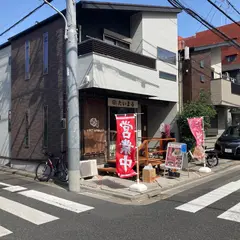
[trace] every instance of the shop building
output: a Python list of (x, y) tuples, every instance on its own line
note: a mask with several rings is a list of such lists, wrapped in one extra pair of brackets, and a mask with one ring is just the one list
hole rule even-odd
[[(116, 129), (115, 114), (139, 113), (138, 124), (139, 143), (143, 137), (156, 137), (160, 135), (160, 126), (162, 122), (171, 124), (172, 131), (177, 132), (175, 118), (178, 111), (178, 67), (177, 54), (178, 50), (177, 17), (180, 10), (175, 8), (158, 6), (82, 1), (77, 4), (78, 44), (78, 74), (76, 80), (79, 88), (81, 143), (81, 159), (98, 159), (98, 164), (109, 159), (114, 158)], [(64, 30), (64, 22), (58, 14), (9, 39), (10, 40), (12, 48), (12, 117), (19, 120), (12, 122), (12, 157), (17, 158), (35, 160), (41, 159), (43, 148), (58, 155), (60, 150), (66, 148), (66, 125), (67, 113)]]

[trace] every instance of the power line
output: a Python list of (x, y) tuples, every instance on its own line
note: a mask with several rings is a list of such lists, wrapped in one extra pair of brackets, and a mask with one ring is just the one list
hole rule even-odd
[[(47, 3), (44, 2), (43, 3), (33, 10), (26, 15), (14, 24), (4, 31), (5, 32), (0, 33), (0, 37), (2, 36), (16, 26), (22, 22), (31, 15), (38, 10)], [(54, 0), (50, 0), (47, 2), (51, 2)]]
[(217, 9), (229, 19), (240, 27), (240, 24), (237, 22), (231, 17), (220, 8), (214, 3), (210, 0), (207, 0), (209, 3)]
[(228, 0), (225, 1), (240, 15), (240, 13), (234, 5)]
[[(214, 7), (212, 6), (209, 12), (206, 17), (207, 20), (210, 15)], [(196, 32), (197, 32), (202, 28), (202, 24), (200, 22), (200, 27), (198, 28)], [(213, 17), (215, 15), (214, 13)]]
[(201, 23), (207, 28), (218, 36), (225, 41), (229, 42), (233, 46), (239, 50), (240, 50), (240, 45), (225, 34), (210, 23), (203, 18), (198, 14), (196, 12), (189, 8), (187, 8), (178, 0), (168, 0), (168, 2), (172, 4), (174, 7), (182, 9), (188, 14)]

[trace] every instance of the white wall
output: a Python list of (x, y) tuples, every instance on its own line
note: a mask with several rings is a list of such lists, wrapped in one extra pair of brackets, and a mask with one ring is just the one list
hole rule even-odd
[(227, 126), (228, 116), (228, 111), (227, 107), (219, 107), (218, 110), (218, 135), (221, 135), (225, 130)]
[[(172, 13), (153, 13), (143, 12), (142, 22), (143, 40), (142, 52), (143, 54), (157, 59), (157, 47), (160, 47), (169, 51), (176, 53), (176, 59), (178, 59), (178, 38), (177, 15)], [(175, 87), (174, 95), (175, 93), (177, 101), (178, 101), (178, 64), (177, 60), (175, 65), (164, 62), (160, 60), (157, 60), (156, 65), (158, 74), (158, 78), (161, 82), (165, 82), (164, 86), (168, 84)], [(168, 73), (176, 75), (177, 81), (172, 83), (168, 80), (159, 78), (159, 72), (160, 70)]]
[(221, 52), (221, 48), (214, 48), (212, 49), (211, 50), (211, 66), (214, 70), (214, 78), (216, 79), (221, 77), (222, 71), (222, 61)]
[[(83, 56), (80, 56), (78, 59), (77, 80), (77, 84), (79, 89), (85, 88), (86, 87), (90, 87), (92, 82), (93, 82), (93, 55), (91, 54), (87, 54)], [(87, 75), (89, 78), (89, 84), (86, 84), (86, 79)]]
[[(176, 14), (166, 13), (143, 13), (142, 26), (143, 24), (143, 54), (157, 59), (157, 46), (176, 53), (176, 58), (178, 51), (178, 47), (177, 16)], [(157, 69), (160, 70), (160, 69), (177, 75), (178, 71), (178, 63), (176, 66), (157, 60)]]
[(176, 82), (168, 81), (159, 78), (158, 75), (159, 75), (158, 71), (136, 65), (131, 63), (100, 55), (94, 53), (93, 58), (93, 82), (89, 86), (99, 87), (100, 88), (112, 90), (126, 92), (131, 92), (144, 95), (156, 96), (157, 98), (161, 100), (177, 102), (178, 100), (178, 86)]
[[(10, 135), (8, 131), (8, 112), (11, 108), (11, 67), (9, 59), (11, 55), (11, 47), (9, 46), (5, 48), (0, 50), (0, 137), (0, 156), (3, 156), (10, 157)], [(6, 161), (0, 159), (0, 165), (6, 163)]]
[(148, 105), (148, 136), (151, 137), (160, 137), (160, 125), (163, 123), (172, 125), (171, 126), (171, 131), (175, 133), (176, 138), (178, 138), (178, 130), (176, 120), (176, 116), (178, 111), (177, 104), (178, 103), (163, 103), (163, 102), (160, 104), (152, 105)]
[[(102, 55), (93, 53), (79, 57), (78, 83), (79, 88), (83, 88), (82, 85), (84, 76), (89, 75), (90, 84), (83, 87), (93, 87), (125, 92), (132, 92), (144, 95), (153, 96), (154, 99), (174, 102), (178, 102), (178, 62), (174, 65), (158, 60), (156, 62), (156, 70), (152, 70), (141, 66)], [(176, 60), (177, 58), (178, 45), (177, 22), (177, 15), (174, 13), (160, 13), (144, 12), (133, 15), (130, 22), (131, 29), (130, 33), (132, 39), (131, 50), (151, 57), (157, 59), (157, 46), (173, 52), (176, 53)], [(159, 78), (159, 70), (176, 75), (176, 82)]]

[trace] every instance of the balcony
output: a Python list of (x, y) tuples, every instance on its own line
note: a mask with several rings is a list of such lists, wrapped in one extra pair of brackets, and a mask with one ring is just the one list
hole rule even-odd
[(213, 79), (211, 82), (211, 95), (212, 101), (214, 105), (224, 106), (235, 107), (239, 107), (240, 103), (240, 85), (235, 83), (232, 81), (230, 81), (234, 79), (228, 79), (224, 76), (221, 78), (217, 79)]
[(89, 39), (79, 44), (78, 51), (78, 55), (82, 55), (87, 54), (92, 52), (112, 57), (121, 60), (152, 69), (156, 70), (156, 59), (148, 57), (138, 53), (133, 52), (127, 49), (121, 48), (114, 45), (111, 45), (100, 40), (96, 39)]
[(178, 101), (178, 81), (169, 81), (159, 77), (159, 71), (156, 70), (156, 59), (151, 58), (113, 45), (108, 44), (100, 40), (95, 39), (91, 39), (79, 44), (78, 53), (79, 54), (78, 61), (78, 89), (91, 88), (98, 88), (142, 95), (146, 97), (151, 97), (157, 100), (176, 102)]

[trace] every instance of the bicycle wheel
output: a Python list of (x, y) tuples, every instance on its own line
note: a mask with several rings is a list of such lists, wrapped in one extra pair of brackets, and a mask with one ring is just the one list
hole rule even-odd
[(208, 167), (211, 168), (217, 166), (219, 162), (218, 156), (216, 155), (210, 155), (212, 156), (207, 156), (206, 161)]
[(41, 163), (37, 166), (36, 171), (36, 179), (39, 179), (37, 180), (44, 182), (42, 181), (46, 182), (50, 179), (52, 171), (52, 169), (47, 163), (47, 162), (45, 163)]
[(61, 166), (56, 175), (57, 175), (57, 178), (62, 182), (67, 182), (69, 180), (68, 171), (68, 170), (65, 163), (62, 163)]

